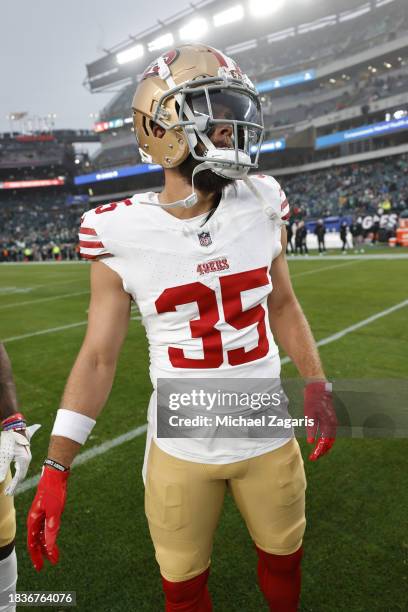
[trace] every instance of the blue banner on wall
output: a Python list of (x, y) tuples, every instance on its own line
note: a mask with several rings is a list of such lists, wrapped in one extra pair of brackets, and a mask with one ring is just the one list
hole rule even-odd
[(74, 182), (76, 185), (80, 185), (102, 181), (115, 179), (154, 172), (162, 171), (162, 166), (155, 164), (138, 164), (136, 165), (123, 167), (82, 175), (75, 177)]
[(397, 120), (387, 121), (364, 125), (348, 130), (338, 132), (316, 138), (315, 149), (320, 149), (348, 142), (358, 141), (403, 130), (408, 129), (408, 117)]
[(256, 88), (259, 93), (262, 93), (274, 90), (291, 86), (313, 80), (316, 78), (316, 70), (312, 69), (311, 70), (294, 73), (280, 76), (276, 78), (260, 82), (255, 84)]

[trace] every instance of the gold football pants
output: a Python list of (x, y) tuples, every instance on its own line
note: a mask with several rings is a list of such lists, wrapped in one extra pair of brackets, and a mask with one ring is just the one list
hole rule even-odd
[(13, 498), (4, 494), (4, 490), (11, 480), (12, 479), (10, 471), (9, 471), (4, 482), (0, 483), (0, 548), (9, 544), (14, 540), (16, 531), (15, 512)]
[(260, 549), (273, 554), (286, 555), (293, 553), (301, 546), (305, 527), (305, 494), (306, 484), (303, 461), (297, 440), (293, 438), (281, 447), (257, 457), (228, 464), (204, 464), (182, 460), (164, 452), (152, 441), (149, 453), (145, 494), (145, 509), (160, 571), (166, 579), (174, 582), (187, 580), (200, 574), (209, 567), (214, 535), (222, 508), (225, 492), (231, 492), (253, 540)]

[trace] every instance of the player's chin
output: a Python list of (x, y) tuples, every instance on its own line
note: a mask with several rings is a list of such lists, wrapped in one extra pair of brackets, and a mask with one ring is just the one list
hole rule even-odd
[[(200, 191), (204, 193), (209, 193), (220, 192), (227, 186), (235, 182), (235, 179), (226, 178), (216, 174), (211, 169), (206, 169), (196, 174), (194, 178), (194, 186)], [(201, 162), (193, 158), (191, 153), (187, 158), (178, 168), (179, 173), (185, 178), (187, 182), (191, 182), (191, 179), (194, 168)]]
[(212, 170), (207, 169), (196, 175), (194, 182), (197, 189), (203, 192), (211, 193), (216, 192), (220, 192), (227, 186), (235, 182), (235, 179), (226, 178), (214, 173)]

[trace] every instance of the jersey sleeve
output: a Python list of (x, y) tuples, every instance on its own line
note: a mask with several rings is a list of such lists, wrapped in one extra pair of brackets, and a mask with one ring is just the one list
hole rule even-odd
[(290, 210), (289, 203), (286, 196), (284, 191), (280, 185), (279, 186), (280, 208), (281, 213), (280, 211), (282, 221), (289, 221), (290, 214)]
[(290, 207), (285, 193), (279, 183), (273, 176), (259, 174), (254, 177), (262, 189), (264, 195), (271, 204), (277, 215), (280, 217), (283, 222), (288, 222), (290, 215)]
[(84, 214), (81, 220), (81, 224), (79, 230), (79, 239), (80, 255), (82, 259), (93, 260), (103, 257), (113, 256), (112, 255), (105, 246), (101, 235), (101, 231), (96, 220), (96, 216), (92, 210)]

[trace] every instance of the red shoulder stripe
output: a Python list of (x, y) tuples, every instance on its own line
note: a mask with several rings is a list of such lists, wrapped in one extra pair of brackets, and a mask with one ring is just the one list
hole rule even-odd
[(95, 236), (97, 235), (96, 231), (92, 228), (82, 227), (81, 225), (79, 232), (80, 233)]
[[(91, 255), (85, 254), (81, 252), (80, 254), (83, 259), (93, 260), (97, 259), (102, 256), (96, 255)], [(105, 253), (104, 252), (103, 257), (108, 256), (113, 256), (109, 253)]]
[(102, 242), (98, 241), (84, 241), (80, 240), (78, 244), (82, 247), (89, 248), (104, 248), (104, 244)]
[(288, 205), (288, 201), (286, 198), (281, 204), (281, 211), (283, 211), (289, 204)]

